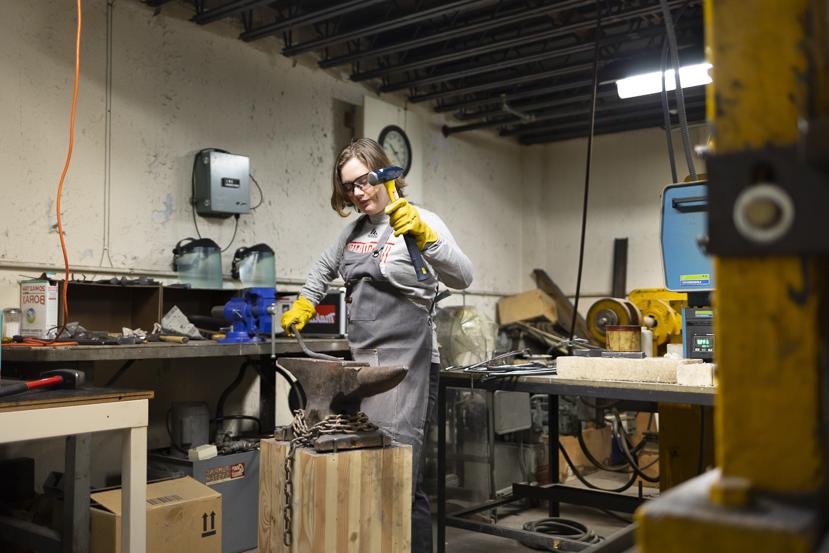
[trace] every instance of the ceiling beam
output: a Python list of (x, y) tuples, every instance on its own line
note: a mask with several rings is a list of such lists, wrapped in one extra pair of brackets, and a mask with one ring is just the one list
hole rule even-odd
[(228, 17), (233, 16), (242, 12), (251, 10), (262, 5), (274, 3), (277, 0), (235, 0), (223, 4), (217, 7), (198, 13), (190, 19), (194, 22), (203, 25)]
[(328, 68), (358, 61), (366, 58), (383, 56), (406, 50), (417, 48), (431, 44), (457, 38), (468, 34), (481, 32), (517, 23), (548, 14), (589, 5), (595, 4), (595, 0), (569, 0), (556, 3), (523, 10), (507, 16), (494, 16), (487, 20), (457, 27), (444, 31), (409, 40), (402, 41), (381, 47), (363, 50), (326, 59), (319, 62), (320, 67)]
[(411, 96), (409, 97), (409, 101), (413, 103), (417, 103), (438, 98), (449, 97), (464, 94), (480, 92), (495, 89), (502, 89), (509, 86), (546, 79), (554, 78), (560, 76), (592, 70), (593, 63), (585, 63), (580, 65), (566, 66), (547, 71), (543, 71), (506, 79), (494, 80), (485, 83)]
[[(490, 43), (440, 55), (424, 58), (410, 62), (351, 74), (351, 80), (358, 82), (406, 71), (443, 64), (449, 62), (518, 46), (522, 46), (564, 36), (581, 31), (593, 30), (596, 26), (595, 18), (591, 18), (584, 21), (551, 29), (544, 31)], [(602, 25), (611, 24), (642, 17), (660, 12), (661, 7), (657, 5), (637, 9), (602, 17)], [(668, 3), (671, 8), (685, 5), (688, 0), (673, 0)]]
[(467, 9), (488, 0), (457, 0), (442, 5), (408, 14), (397, 18), (364, 27), (357, 28), (284, 48), (281, 53), (286, 56), (294, 56), (306, 52), (322, 49), (322, 48), (357, 38), (361, 38), (413, 24), (439, 16), (452, 11)]
[(380, 3), (386, 2), (386, 0), (351, 0), (322, 9), (293, 17), (241, 33), (239, 38), (247, 42), (253, 41), (297, 27), (309, 25), (349, 13)]

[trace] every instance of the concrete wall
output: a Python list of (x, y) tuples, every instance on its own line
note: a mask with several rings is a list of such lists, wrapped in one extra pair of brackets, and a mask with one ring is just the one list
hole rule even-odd
[[(194, 234), (189, 203), (193, 154), (201, 148), (215, 147), (250, 156), (252, 172), (264, 188), (265, 202), (252, 216), (242, 216), (234, 245), (223, 258), (226, 273), (234, 247), (266, 241), (276, 250), (279, 287), (292, 290), (301, 283), (315, 255), (333, 239), (344, 223), (328, 206), (331, 164), (352, 131), (344, 126), (344, 113), (365, 106), (367, 126), (402, 122), (417, 140), (412, 187), (418, 201), (444, 218), (476, 268), (472, 293), (452, 297), (445, 304), (472, 303), (493, 318), (496, 296), (531, 288), (530, 270), (544, 267), (568, 294), (574, 290), (583, 172), (584, 141), (523, 148), (486, 131), (443, 138), (441, 117), (389, 95), (378, 102), (373, 91), (315, 67), (312, 59), (291, 60), (279, 55), (280, 44), (272, 38), (247, 45), (238, 39), (239, 25), (225, 20), (202, 28), (188, 21), (193, 9), (182, 1), (166, 5), (159, 13), (136, 1), (115, 0), (109, 28), (106, 0), (85, 1), (80, 90), (74, 154), (63, 197), (63, 215), (70, 262), (80, 277), (135, 272), (170, 280), (171, 247), (180, 239)], [(4, 3), (0, 28), (0, 164), (4, 169), (0, 210), (0, 307), (17, 305), (19, 275), (33, 275), (62, 264), (54, 215), (55, 190), (66, 152), (73, 63), (74, 4), (55, 0)], [(612, 238), (630, 236), (629, 287), (660, 285), (657, 244), (659, 192), (669, 178), (660, 131), (597, 138), (584, 284), (584, 291), (609, 292)], [(118, 382), (123, 386), (154, 389), (158, 397), (151, 402), (150, 447), (168, 444), (163, 421), (171, 399), (207, 400), (212, 407), (223, 387), (235, 377), (239, 361), (198, 363), (138, 363)], [(2, 457), (38, 452), (37, 485), (49, 470), (61, 470), (60, 440), (15, 446), (0, 450)], [(96, 436), (95, 485), (118, 471), (118, 437)], [(259, 384), (251, 373), (226, 407), (227, 412), (256, 413)], [(233, 221), (199, 220), (202, 234), (226, 246), (233, 232)], [(119, 366), (102, 364), (96, 368), (95, 381), (103, 385)]]
[[(195, 235), (189, 203), (193, 154), (201, 148), (215, 147), (250, 156), (252, 172), (264, 189), (265, 201), (253, 216), (242, 216), (234, 246), (224, 255), (223, 266), (228, 273), (232, 252), (239, 245), (267, 242), (276, 250), (280, 288), (289, 289), (301, 283), (314, 258), (336, 235), (344, 223), (329, 207), (330, 171), (335, 155), (352, 133), (344, 127), (343, 113), (360, 107), (373, 91), (321, 70), (308, 58), (295, 63), (279, 54), (280, 42), (270, 38), (249, 45), (237, 39), (241, 26), (228, 20), (201, 27), (188, 21), (193, 9), (184, 2), (169, 3), (158, 13), (138, 1), (115, 1), (109, 29), (106, 0), (85, 1), (80, 86), (72, 163), (64, 189), (62, 212), (70, 262), (78, 277), (87, 274), (90, 278), (132, 272), (170, 279), (171, 249), (180, 238)], [(74, 57), (74, 4), (55, 0), (5, 3), (0, 23), (0, 164), (4, 169), (0, 210), (0, 307), (18, 305), (18, 279), (63, 264), (55, 224), (55, 191), (66, 153)], [(407, 121), (417, 128), (419, 200), (444, 218), (476, 267), (475, 294), (451, 298), (447, 303), (478, 303), (492, 315), (496, 292), (512, 293), (530, 285), (522, 273), (526, 252), (522, 245), (524, 197), (511, 184), (521, 179), (523, 150), (515, 144), (485, 133), (446, 140), (439, 131), (444, 121), (421, 106), (406, 106), (399, 98), (383, 96), (383, 101), (405, 109)], [(173, 363), (138, 363), (118, 384), (157, 390), (151, 408), (150, 447), (167, 445), (163, 421), (171, 399), (205, 399), (213, 405), (222, 388), (234, 378), (239, 361), (201, 364)], [(96, 437), (99, 462), (92, 481), (99, 485), (107, 473), (117, 472), (117, 437)], [(48, 470), (60, 469), (60, 441), (39, 444), (38, 485)], [(258, 383), (251, 374), (227, 410), (256, 411)], [(198, 220), (202, 233), (225, 247), (233, 233), (233, 221)], [(102, 364), (96, 369), (96, 383), (103, 384), (118, 366)], [(4, 457), (29, 450), (25, 445), (4, 449)]]
[[(588, 212), (581, 294), (586, 295), (579, 307), (585, 313), (596, 296), (605, 296), (611, 293), (613, 244), (615, 238), (628, 238), (627, 291), (637, 288), (664, 287), (659, 234), (660, 228), (661, 192), (671, 180), (664, 130), (648, 129), (638, 131), (594, 137), (593, 165), (588, 204)], [(586, 152), (586, 139), (577, 139), (543, 146), (541, 158), (542, 170), (541, 204), (544, 215), (530, 220), (537, 225), (537, 232), (527, 236), (538, 236), (545, 242), (535, 259), (568, 294), (574, 293), (576, 285)], [(679, 132), (674, 130), (673, 136), (679, 180), (683, 180), (688, 173)], [(706, 144), (708, 134), (705, 126), (690, 128), (691, 145)], [(704, 162), (694, 154), (697, 173), (704, 173)]]

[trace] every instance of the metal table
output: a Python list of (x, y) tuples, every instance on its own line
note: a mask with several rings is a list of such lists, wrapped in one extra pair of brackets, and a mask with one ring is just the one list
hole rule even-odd
[(154, 394), (150, 391), (117, 390), (102, 388), (85, 388), (28, 392), (0, 399), (0, 443), (4, 443), (67, 436), (63, 522), (60, 533), (33, 523), (0, 515), (0, 536), (19, 543), (25, 543), (45, 552), (80, 553), (89, 550), (89, 510), (90, 432), (120, 431), (122, 435), (122, 513), (121, 550), (125, 553), (144, 553), (146, 549), (146, 455), (148, 412), (148, 401)]
[[(633, 512), (644, 500), (636, 497), (568, 486), (558, 483), (559, 463), (558, 407), (560, 395), (622, 400), (643, 403), (665, 403), (713, 406), (716, 389), (712, 387), (693, 387), (670, 384), (608, 381), (596, 381), (565, 379), (554, 376), (528, 376), (487, 379), (462, 373), (442, 372), (439, 380), (437, 421), (438, 429), (438, 468), (437, 553), (445, 553), (446, 525), (513, 539), (521, 538), (526, 543), (534, 542), (541, 546), (548, 545), (549, 538), (542, 539), (535, 533), (467, 520), (464, 516), (487, 511), (523, 498), (531, 498), (550, 501), (550, 516), (559, 516), (559, 502), (602, 507), (622, 512)], [(512, 495), (449, 514), (446, 513), (446, 389), (450, 387), (492, 391), (499, 390), (544, 394), (548, 396), (549, 464), (550, 484), (541, 486), (514, 483)]]
[[(263, 433), (273, 432), (276, 409), (275, 387), (277, 374), (270, 368), (271, 342), (267, 341), (258, 343), (224, 344), (213, 341), (191, 341), (187, 344), (153, 343), (134, 345), (41, 347), (3, 347), (2, 358), (4, 365), (34, 367), (41, 371), (47, 365), (58, 366), (70, 364), (76, 368), (80, 365), (103, 361), (123, 361), (122, 370), (136, 361), (155, 360), (241, 357), (256, 360), (260, 381), (260, 417)], [(309, 338), (303, 339), (310, 349), (321, 352), (348, 352), (348, 340), (336, 338)], [(294, 338), (283, 337), (276, 339), (275, 350), (277, 356), (304, 355)]]

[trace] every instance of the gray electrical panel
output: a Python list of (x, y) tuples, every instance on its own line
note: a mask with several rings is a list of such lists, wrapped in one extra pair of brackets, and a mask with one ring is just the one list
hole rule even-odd
[(250, 163), (248, 157), (216, 151), (206, 150), (199, 153), (194, 165), (194, 202), (197, 213), (203, 216), (224, 217), (240, 214), (250, 213)]

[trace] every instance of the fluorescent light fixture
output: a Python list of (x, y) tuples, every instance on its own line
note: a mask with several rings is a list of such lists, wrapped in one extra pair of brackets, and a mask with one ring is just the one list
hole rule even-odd
[[(661, 71), (643, 74), (616, 80), (618, 96), (623, 99), (662, 92), (662, 84)], [(680, 85), (684, 88), (708, 84), (712, 82), (709, 72), (712, 66), (709, 62), (681, 67), (679, 68)], [(670, 91), (675, 89), (674, 69), (665, 72), (665, 84), (666, 90)]]

